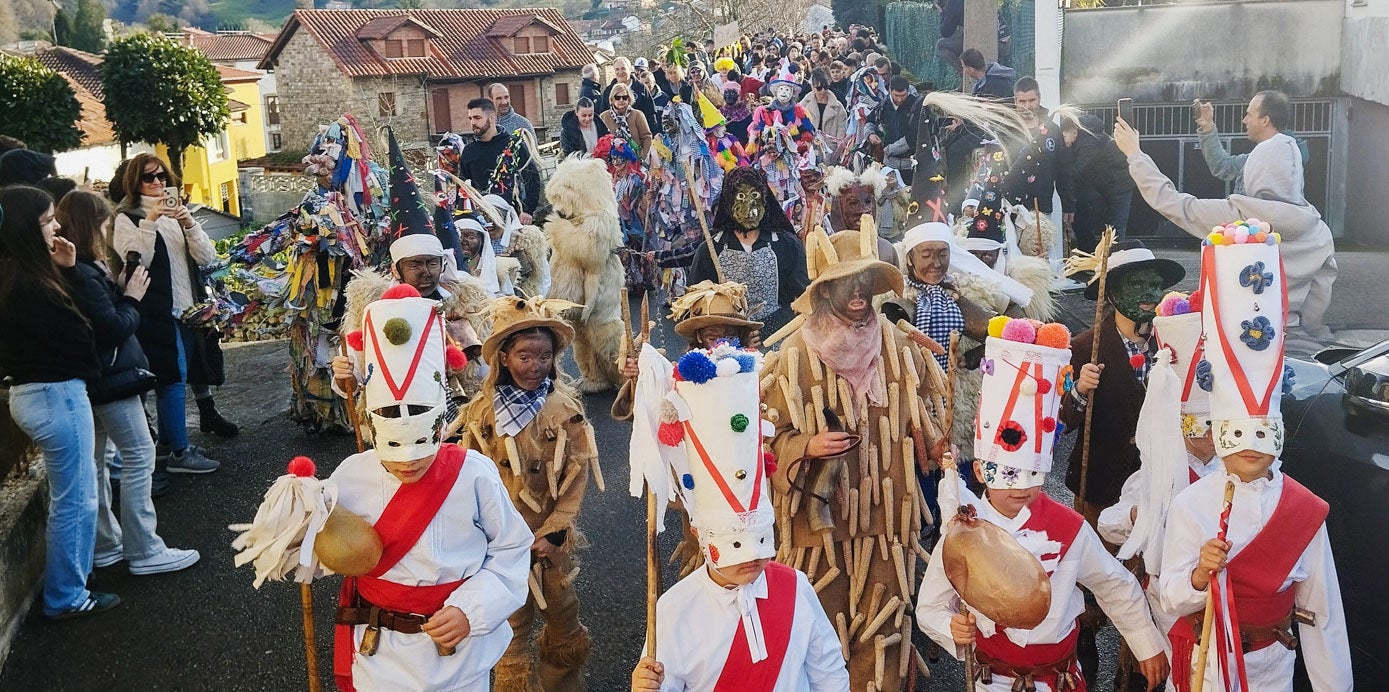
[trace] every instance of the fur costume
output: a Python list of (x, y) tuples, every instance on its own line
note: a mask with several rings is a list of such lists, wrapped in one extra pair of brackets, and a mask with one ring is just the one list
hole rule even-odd
[(1038, 242), (1038, 232), (1033, 210), (1022, 205), (1013, 205), (1008, 214), (1008, 222), (1014, 226), (1016, 233), (1017, 244), (1022, 254), (1036, 258), (1048, 258), (1056, 236), (1056, 227), (1045, 214), (1040, 215), (1041, 231), (1040, 236), (1041, 242), (1040, 249)]
[(571, 320), (575, 327), (574, 354), (582, 379), (580, 388), (587, 393), (616, 388), (622, 382), (616, 363), (623, 334), (620, 306), (620, 293), (623, 282), (623, 268), (615, 251), (624, 246), (616, 201), (609, 186), (592, 184), (608, 178), (606, 164), (603, 160), (574, 158), (561, 162), (546, 187), (546, 196), (554, 210), (543, 226), (552, 248), (550, 264), (552, 281), (549, 297), (583, 304)]

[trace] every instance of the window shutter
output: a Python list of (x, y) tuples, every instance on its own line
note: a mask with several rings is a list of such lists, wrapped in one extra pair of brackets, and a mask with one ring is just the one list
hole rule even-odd
[(386, 58), (398, 58), (403, 57), (403, 41), (394, 39), (385, 41), (386, 53)]
[(518, 55), (530, 54), (530, 41), (528, 37), (513, 37), (513, 52)]
[(541, 54), (550, 52), (548, 36), (541, 35), (539, 36), (532, 37), (532, 49), (534, 53)]
[(445, 89), (440, 89), (432, 92), (434, 112), (434, 123), (433, 132), (440, 133), (452, 131), (450, 97), (449, 91)]
[(571, 105), (570, 94), (570, 85), (567, 83), (555, 83), (555, 104), (558, 106), (566, 106)]
[(407, 43), (407, 55), (410, 57), (425, 57), (426, 53), (425, 46), (425, 40), (421, 39), (410, 39)]

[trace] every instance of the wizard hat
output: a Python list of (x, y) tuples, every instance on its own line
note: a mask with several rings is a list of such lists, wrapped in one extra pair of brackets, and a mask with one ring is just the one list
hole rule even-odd
[(1062, 430), (1058, 415), (1061, 395), (1073, 387), (1069, 330), (1060, 323), (1042, 324), (1032, 320), (999, 316), (990, 320), (984, 355), (980, 367), (983, 377), (975, 429), (974, 452), (983, 469), (986, 486), (997, 489), (1028, 488), (1041, 485), (1052, 466), (1052, 449)]
[(1209, 393), (1207, 389), (1210, 385), (1209, 364), (1204, 364), (1203, 322), (1200, 303), (1192, 304), (1191, 296), (1177, 291), (1166, 295), (1157, 307), (1157, 316), (1153, 319), (1154, 336), (1160, 349), (1165, 348), (1170, 350), (1171, 363), (1180, 383), (1178, 390), (1182, 432), (1185, 437), (1203, 437), (1211, 428)]
[(712, 129), (716, 126), (726, 124), (727, 120), (720, 110), (701, 92), (697, 92), (696, 100), (697, 102), (701, 121), (705, 129)]
[(416, 180), (407, 165), (402, 152), (392, 130), (388, 126), (387, 131), (389, 150), (389, 196), (390, 200), (389, 223), (389, 233), (392, 238), (400, 238), (407, 235), (418, 234), (434, 235), (432, 216), (433, 205), (427, 204), (420, 192)]
[(488, 310), (493, 322), (493, 331), (483, 343), (482, 352), (485, 362), (495, 364), (497, 355), (508, 338), (517, 332), (536, 327), (548, 329), (556, 335), (556, 356), (573, 340), (575, 332), (571, 324), (560, 316), (564, 311), (584, 306), (568, 301), (555, 299), (503, 297), (497, 299)]
[(1209, 368), (1211, 422), (1217, 454), (1224, 457), (1247, 449), (1277, 456), (1281, 453), (1284, 437), (1280, 401), (1285, 378), (1284, 354), (1288, 299), (1278, 236), (1267, 223), (1252, 219), (1228, 224), (1202, 241), (1201, 285), (1205, 358)]
[(869, 218), (864, 224), (870, 231), (866, 233), (859, 231), (842, 231), (827, 236), (820, 230), (812, 229), (806, 236), (806, 250), (809, 270), (813, 280), (802, 294), (792, 302), (791, 308), (799, 314), (808, 315), (813, 311), (817, 288), (832, 281), (864, 273), (870, 274), (873, 282), (872, 292), (874, 296), (892, 292), (900, 295), (904, 288), (903, 276), (896, 267), (879, 259), (877, 253), (877, 237)]
[(693, 341), (700, 329), (712, 325), (722, 325), (745, 329), (760, 329), (763, 323), (749, 319), (750, 311), (746, 298), (747, 286), (738, 282), (729, 282), (717, 284), (707, 280), (688, 287), (683, 295), (672, 302), (670, 318), (675, 321), (675, 331), (683, 337)]

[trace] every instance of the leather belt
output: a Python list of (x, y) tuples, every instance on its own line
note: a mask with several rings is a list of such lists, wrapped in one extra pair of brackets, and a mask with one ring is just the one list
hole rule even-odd
[[(386, 610), (370, 605), (360, 607), (338, 607), (335, 623), (339, 624), (352, 625), (374, 624), (379, 627), (405, 634), (416, 634), (422, 632), (422, 625), (427, 621), (429, 616), (417, 614)], [(376, 611), (376, 621), (373, 622), (372, 611)]]
[[(1239, 628), (1242, 652), (1246, 654), (1257, 651), (1277, 643), (1289, 650), (1295, 650), (1298, 645), (1298, 638), (1292, 633), (1292, 624), (1295, 616), (1291, 613), (1272, 625), (1256, 626), (1241, 624)], [(1187, 616), (1188, 621), (1192, 624), (1199, 646), (1203, 620), (1203, 611)]]
[(1051, 663), (1034, 666), (1013, 665), (990, 656), (977, 648), (974, 655), (978, 661), (978, 681), (986, 685), (993, 683), (991, 677), (995, 674), (1013, 679), (1011, 690), (1015, 692), (1035, 692), (1037, 681), (1047, 682), (1054, 690), (1072, 690), (1079, 689), (1080, 683), (1075, 673), (1076, 653), (1074, 647), (1064, 658)]

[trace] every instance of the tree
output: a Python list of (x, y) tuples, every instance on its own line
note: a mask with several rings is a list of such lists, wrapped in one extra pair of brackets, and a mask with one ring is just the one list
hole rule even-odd
[(140, 141), (165, 145), (169, 151), (170, 165), (181, 176), (183, 155), (188, 147), (199, 144), (205, 137), (219, 134), (226, 128), (230, 115), (226, 92), (218, 72), (206, 56), (196, 49), (156, 34), (136, 33), (113, 41), (101, 66), (107, 118), (123, 143)]
[(75, 14), (72, 20), (68, 45), (79, 50), (95, 53), (99, 53), (105, 48), (106, 38), (103, 23), (107, 16), (104, 4), (99, 0), (78, 0)]
[(0, 133), (23, 140), (34, 150), (47, 152), (64, 151), (80, 147), (83, 135), (75, 123), (81, 118), (81, 110), (71, 87), (65, 79), (32, 57), (12, 57), (0, 55), (0, 93), (6, 94), (6, 98), (0, 100)]
[(51, 39), (54, 44), (65, 46), (69, 44), (72, 31), (71, 26), (71, 21), (66, 12), (62, 9), (56, 9), (52, 22), (52, 34)]
[(174, 33), (180, 31), (180, 27), (177, 20), (169, 15), (157, 12), (148, 16), (145, 21), (145, 25), (148, 31), (159, 34), (168, 33)]

